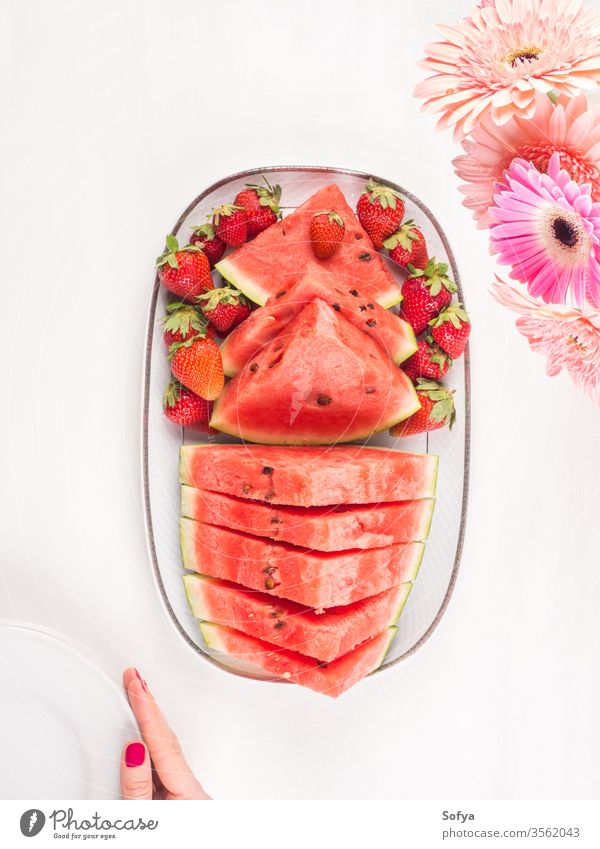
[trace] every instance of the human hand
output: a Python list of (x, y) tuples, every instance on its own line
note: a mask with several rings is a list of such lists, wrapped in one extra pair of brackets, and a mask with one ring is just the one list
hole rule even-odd
[(121, 759), (121, 778), (122, 798), (126, 800), (158, 799), (175, 800), (205, 800), (210, 799), (188, 766), (177, 739), (143, 680), (135, 668), (127, 668), (123, 675), (123, 682), (130, 704), (139, 726), (143, 742), (138, 740), (131, 740), (124, 746)]

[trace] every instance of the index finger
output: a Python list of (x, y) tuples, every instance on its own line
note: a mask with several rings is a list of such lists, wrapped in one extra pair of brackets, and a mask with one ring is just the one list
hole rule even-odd
[(124, 681), (130, 703), (138, 723), (142, 737), (148, 749), (158, 777), (168, 792), (178, 797), (192, 799), (209, 798), (195, 777), (186, 761), (177, 738), (148, 689), (136, 670), (125, 670)]

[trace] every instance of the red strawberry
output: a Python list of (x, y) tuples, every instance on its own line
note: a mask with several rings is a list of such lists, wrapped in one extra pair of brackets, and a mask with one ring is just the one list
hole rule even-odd
[(425, 378), (431, 380), (439, 380), (445, 376), (452, 361), (445, 352), (441, 350), (437, 344), (433, 343), (430, 338), (419, 341), (417, 351), (402, 364), (402, 368), (409, 377), (415, 382), (420, 378)]
[(227, 245), (237, 248), (244, 244), (248, 237), (247, 216), (245, 210), (240, 207), (233, 204), (225, 204), (213, 210), (212, 218), (212, 222), (215, 228), (217, 236)]
[(406, 420), (396, 425), (390, 429), (390, 435), (398, 437), (404, 437), (441, 428), (447, 424), (452, 428), (455, 418), (453, 392), (433, 381), (428, 381), (420, 379), (417, 385), (417, 394), (421, 403), (421, 408)]
[(176, 238), (169, 234), (166, 238), (166, 251), (156, 260), (156, 265), (160, 282), (170, 291), (182, 298), (190, 299), (212, 288), (213, 284), (210, 269), (209, 261), (200, 248), (194, 245), (187, 245), (180, 249)]
[(471, 331), (470, 319), (466, 311), (458, 304), (449, 307), (429, 322), (432, 327), (432, 337), (445, 352), (454, 359), (460, 357), (464, 351)]
[(211, 401), (218, 397), (224, 386), (224, 378), (223, 365), (220, 350), (213, 340), (198, 336), (189, 339), (179, 345), (174, 345), (171, 349), (169, 356), (173, 375), (187, 388), (202, 398)]
[(325, 259), (334, 255), (343, 241), (345, 233), (345, 225), (341, 216), (335, 211), (324, 211), (315, 213), (312, 219), (310, 227), (310, 236), (314, 253), (318, 258)]
[(204, 251), (209, 261), (211, 270), (215, 265), (222, 257), (226, 249), (225, 243), (215, 234), (214, 227), (209, 222), (200, 226), (194, 228), (190, 237), (190, 243), (197, 245)]
[(163, 398), (163, 407), (165, 415), (174, 423), (183, 427), (193, 428), (208, 433), (218, 432), (209, 426), (212, 409), (212, 403), (196, 395), (184, 387), (177, 380), (171, 380), (166, 389)]
[(265, 186), (254, 184), (249, 184), (235, 196), (234, 204), (245, 210), (247, 217), (247, 226), (248, 238), (252, 238), (276, 222), (281, 216), (280, 204), (282, 190), (279, 185), (271, 186), (263, 175)]
[(168, 315), (162, 319), (163, 327), (163, 338), (168, 349), (174, 344), (178, 344), (196, 335), (208, 335), (211, 339), (214, 334), (206, 319), (197, 307), (181, 302), (172, 302), (167, 307)]
[(397, 230), (402, 221), (404, 214), (404, 204), (399, 193), (391, 188), (377, 184), (371, 179), (365, 187), (365, 192), (361, 195), (357, 204), (357, 214), (360, 222), (372, 240), (375, 249), (380, 250), (383, 246), (383, 242)]
[(409, 323), (417, 335), (426, 329), (431, 319), (437, 315), (450, 304), (452, 293), (457, 292), (457, 286), (447, 275), (448, 265), (444, 263), (436, 263), (435, 258), (430, 258), (424, 270), (409, 266), (410, 275), (403, 285), (402, 290), (403, 299), (400, 313), (401, 317)]
[(395, 262), (404, 267), (411, 265), (416, 268), (424, 269), (428, 261), (428, 251), (425, 239), (421, 231), (412, 220), (405, 221), (398, 231), (384, 241), (384, 247), (388, 249), (391, 259)]
[(222, 287), (200, 296), (200, 307), (205, 317), (220, 335), (224, 335), (247, 318), (251, 310), (241, 293), (228, 287)]

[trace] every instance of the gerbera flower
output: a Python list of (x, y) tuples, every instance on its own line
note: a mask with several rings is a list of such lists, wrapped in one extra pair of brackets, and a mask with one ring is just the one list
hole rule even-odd
[(512, 266), (510, 277), (526, 284), (530, 293), (548, 303), (565, 303), (568, 295), (577, 305), (584, 305), (587, 300), (597, 307), (600, 303), (600, 203), (592, 203), (589, 184), (577, 185), (560, 165), (560, 156), (556, 153), (550, 158), (547, 174), (540, 173), (532, 164), (520, 159), (514, 160), (504, 175), (505, 184), (494, 197), (494, 203), (489, 212), (491, 221), (490, 236), (492, 251), (499, 253), (499, 263)]
[(470, 137), (461, 143), (466, 153), (455, 158), (453, 162), (457, 175), (467, 182), (459, 187), (466, 196), (463, 204), (472, 211), (480, 229), (489, 226), (488, 210), (492, 203), (496, 186), (513, 159), (518, 157), (531, 161), (541, 172), (546, 172), (551, 155), (556, 152), (560, 155), (560, 164), (576, 183), (590, 183), (592, 200), (600, 200), (600, 108), (589, 108), (584, 94), (571, 99), (563, 98), (555, 106), (547, 95), (536, 93), (535, 113), (530, 121), (514, 115), (502, 128), (498, 128), (489, 117), (475, 129)]
[(520, 314), (516, 325), (521, 334), (526, 337), (532, 350), (546, 356), (546, 372), (551, 377), (565, 369), (578, 387), (584, 390), (596, 405), (600, 407), (600, 312), (583, 313), (579, 310), (562, 307), (550, 307), (535, 300), (523, 292), (518, 292), (498, 277), (492, 288), (492, 295), (503, 305)]
[(477, 124), (489, 114), (496, 125), (504, 124), (515, 114), (530, 118), (535, 112), (535, 93), (555, 91), (573, 97), (582, 89), (593, 90), (600, 80), (600, 12), (582, 4), (581, 0), (496, 0), (495, 4), (473, 8), (470, 16), (453, 26), (438, 25), (436, 29), (445, 40), (431, 44), (426, 49), (427, 56), (420, 65), (433, 74), (416, 87), (415, 94), (424, 100), (423, 109), (442, 113), (437, 128), (454, 127), (455, 137), (459, 139), (470, 133)]

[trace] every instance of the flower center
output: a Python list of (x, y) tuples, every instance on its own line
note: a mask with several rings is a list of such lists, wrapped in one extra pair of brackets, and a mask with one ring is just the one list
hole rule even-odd
[(555, 238), (567, 247), (574, 247), (577, 243), (579, 238), (577, 229), (572, 222), (563, 217), (558, 217), (552, 222)]
[(509, 65), (513, 68), (517, 67), (518, 63), (524, 64), (526, 62), (530, 62), (538, 59), (541, 53), (543, 52), (541, 48), (534, 46), (525, 46), (513, 50), (508, 53), (504, 59), (505, 63)]
[(583, 343), (579, 342), (578, 337), (571, 334), (567, 337), (566, 342), (567, 344), (574, 347), (580, 351), (587, 351), (587, 346)]

